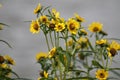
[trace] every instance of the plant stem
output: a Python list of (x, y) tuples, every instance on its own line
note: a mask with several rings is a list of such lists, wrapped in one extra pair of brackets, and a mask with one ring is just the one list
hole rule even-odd
[(48, 51), (50, 51), (50, 48), (47, 36), (45, 33), (46, 44), (47, 42)]
[(49, 33), (52, 46), (54, 47), (53, 41), (51, 33), (51, 30)]

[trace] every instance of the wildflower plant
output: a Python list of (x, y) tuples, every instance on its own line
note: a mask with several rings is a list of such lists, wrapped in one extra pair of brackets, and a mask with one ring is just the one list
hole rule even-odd
[(116, 70), (120, 70), (120, 68), (116, 68), (112, 67), (112, 63), (114, 58), (118, 53), (120, 49), (119, 39), (113, 38), (109, 38), (105, 37), (108, 35), (103, 29), (103, 24), (99, 22), (92, 22), (87, 28), (81, 25), (84, 21), (85, 23), (85, 19), (80, 16), (76, 13), (75, 14), (75, 15), (67, 20), (61, 17), (59, 12), (55, 9), (51, 9), (48, 5), (48, 8), (43, 6), (39, 3), (37, 7), (33, 10), (36, 15), (36, 19), (31, 21), (30, 27), (30, 31), (34, 34), (39, 34), (39, 32), (43, 32), (46, 40), (47, 48), (48, 46), (48, 51), (47, 53), (43, 52), (41, 52), (36, 55), (36, 59), (39, 64), (40, 64), (41, 68), (39, 73), (40, 75), (38, 79), (39, 80), (107, 80), (111, 79), (116, 78), (108, 74), (111, 72), (115, 73), (116, 75), (120, 74), (114, 71)]

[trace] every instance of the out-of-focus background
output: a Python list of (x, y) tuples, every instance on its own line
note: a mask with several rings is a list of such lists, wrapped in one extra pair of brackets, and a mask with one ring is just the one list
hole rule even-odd
[[(40, 67), (39, 64), (36, 63), (36, 61), (35, 57), (36, 53), (41, 52), (39, 51), (47, 52), (46, 44), (45, 43), (44, 36), (42, 36), (42, 34), (33, 35), (33, 34), (29, 32), (29, 27), (30, 23), (28, 22), (23, 22), (25, 21), (29, 21), (36, 18), (36, 15), (32, 14), (34, 9), (37, 5), (39, 3), (44, 6), (52, 6), (52, 8), (56, 8), (61, 14), (61, 17), (63, 17), (66, 19), (70, 18), (68, 17), (73, 17), (74, 13), (78, 13), (78, 14), (86, 19), (86, 22), (82, 24), (87, 27), (88, 25), (89, 24), (94, 21), (100, 21), (104, 25), (103, 29), (110, 35), (107, 37), (115, 37), (120, 38), (120, 0), (0, 0), (0, 4), (2, 4), (2, 7), (0, 7), (0, 22), (6, 23), (7, 24), (11, 26), (9, 27), (4, 27), (4, 30), (0, 31), (0, 39), (2, 39), (10, 43), (13, 48), (12, 49), (8, 48), (5, 44), (1, 42), (0, 45), (0, 54), (7, 54), (14, 58), (16, 62), (16, 65), (13, 67), (15, 72), (16, 72), (22, 77), (30, 78), (34, 80), (36, 80), (38, 76)], [(120, 62), (119, 55), (120, 57), (119, 53), (117, 57), (116, 55), (116, 59)], [(120, 66), (118, 62), (115, 66), (119, 67)]]

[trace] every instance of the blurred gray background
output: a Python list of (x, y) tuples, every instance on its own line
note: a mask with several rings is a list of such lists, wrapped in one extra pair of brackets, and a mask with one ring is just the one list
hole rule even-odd
[[(52, 6), (52, 8), (56, 8), (61, 14), (61, 17), (63, 17), (66, 19), (70, 18), (68, 17), (73, 17), (73, 15), (75, 12), (86, 19), (86, 22), (82, 24), (86, 27), (92, 22), (95, 21), (100, 21), (104, 25), (103, 29), (110, 35), (107, 37), (115, 37), (120, 38), (120, 0), (0, 0), (0, 4), (2, 4), (2, 6), (0, 9), (0, 22), (6, 23), (7, 24), (11, 26), (9, 27), (4, 27), (4, 30), (0, 31), (0, 39), (2, 39), (10, 43), (13, 48), (11, 49), (3, 43), (1, 41), (0, 46), (0, 54), (7, 54), (14, 58), (16, 62), (16, 65), (13, 67), (15, 72), (16, 72), (22, 77), (30, 78), (34, 80), (36, 80), (38, 76), (40, 67), (39, 64), (36, 63), (36, 61), (35, 57), (36, 53), (41, 52), (39, 51), (47, 52), (46, 44), (45, 43), (44, 36), (42, 36), (42, 34), (33, 35), (33, 34), (29, 32), (29, 27), (30, 23), (28, 22), (23, 22), (25, 21), (29, 21), (35, 19), (36, 17), (37, 16), (33, 14), (34, 7), (35, 8), (39, 2), (44, 6)], [(116, 56), (117, 61), (120, 62), (119, 55), (118, 53), (118, 56)], [(120, 66), (118, 62), (115, 66), (119, 67)]]

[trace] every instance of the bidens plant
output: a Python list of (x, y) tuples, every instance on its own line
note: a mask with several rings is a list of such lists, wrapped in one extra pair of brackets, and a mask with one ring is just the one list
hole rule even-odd
[(60, 13), (55, 9), (50, 9), (50, 7), (45, 7), (43, 6), (39, 3), (37, 7), (34, 10), (34, 14), (36, 14), (37, 18), (31, 22), (30, 26), (30, 30), (33, 34), (37, 34), (42, 31), (44, 34), (46, 42), (48, 48), (48, 52), (47, 53), (43, 52), (41, 52), (36, 55), (36, 59), (38, 63), (39, 63), (41, 67), (40, 72), (39, 71), (40, 76), (37, 80), (106, 80), (116, 78), (108, 73), (112, 72), (117, 75), (120, 74), (114, 71), (115, 70), (120, 70), (120, 68), (117, 68), (111, 67), (114, 58), (117, 54), (120, 49), (120, 45), (118, 42), (119, 39), (108, 38), (104, 38), (107, 36), (107, 33), (103, 31), (103, 26), (104, 25), (99, 22), (92, 22), (88, 27), (88, 28), (82, 26), (82, 24), (85, 20), (82, 17), (75, 13), (75, 15), (67, 20), (63, 19), (65, 18), (60, 17)]

